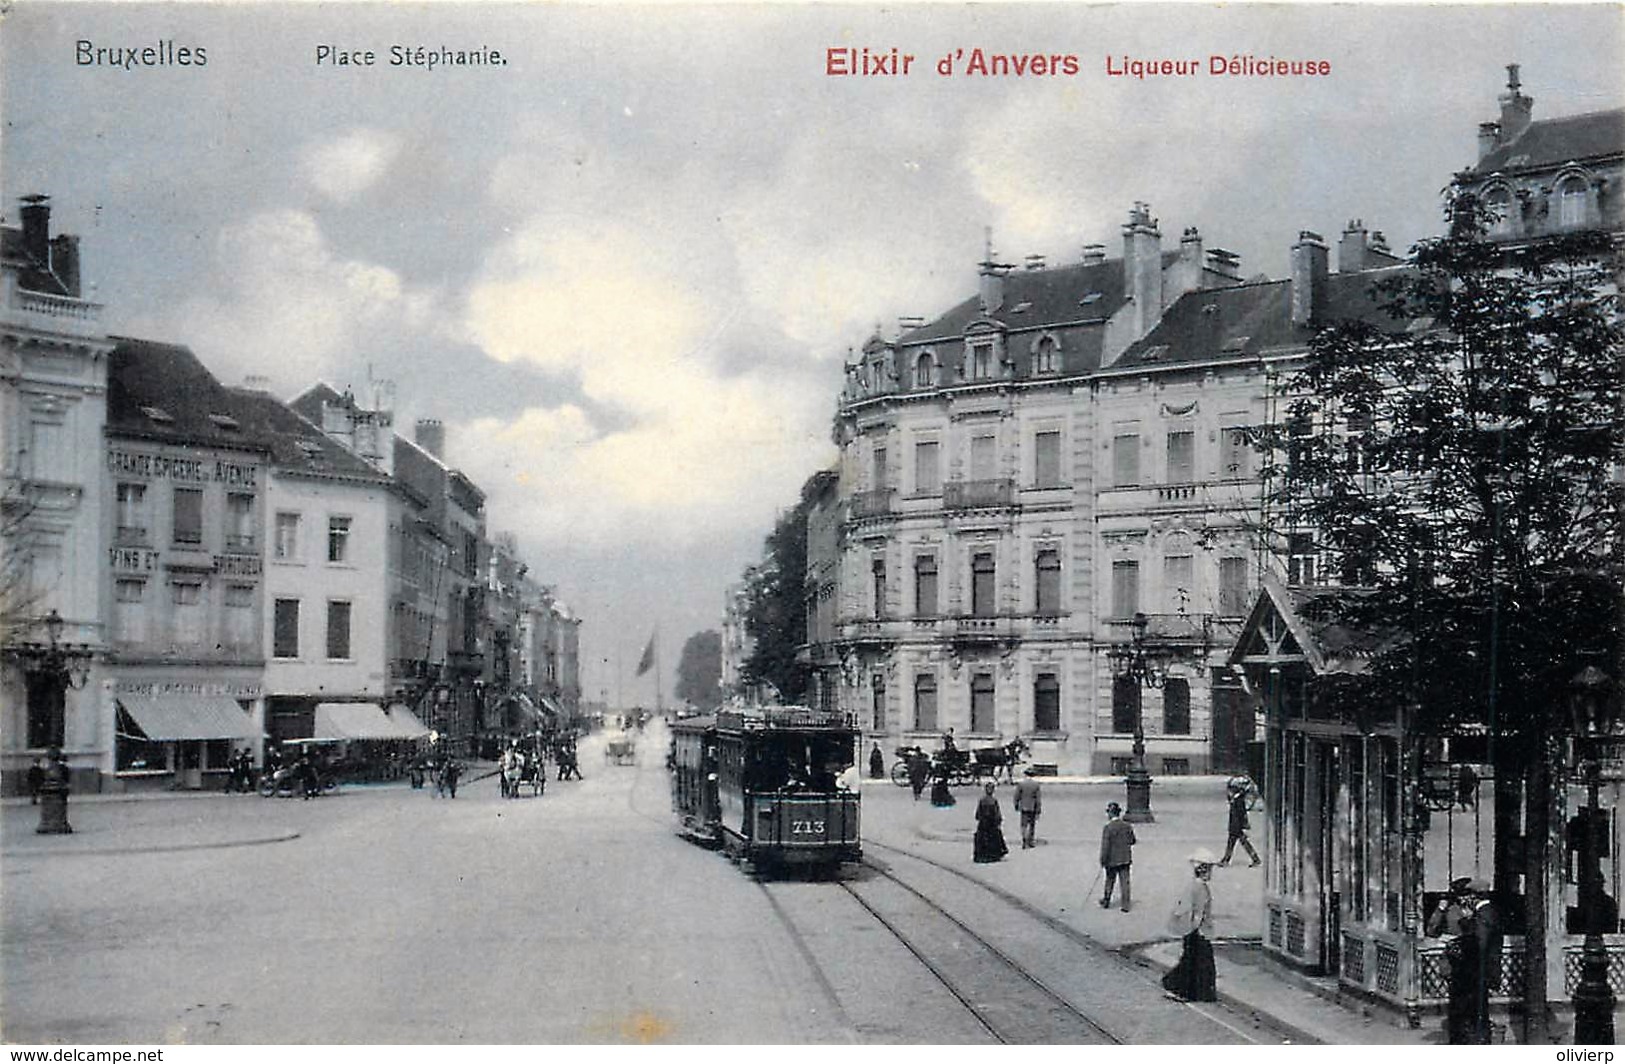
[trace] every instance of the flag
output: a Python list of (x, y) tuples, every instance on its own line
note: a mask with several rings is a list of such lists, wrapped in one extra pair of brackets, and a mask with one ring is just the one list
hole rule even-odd
[(652, 634), (640, 659), (635, 675), (641, 676), (648, 672), (653, 666), (654, 660), (655, 636)]

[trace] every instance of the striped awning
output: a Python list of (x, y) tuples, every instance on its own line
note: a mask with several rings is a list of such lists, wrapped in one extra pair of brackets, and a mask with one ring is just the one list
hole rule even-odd
[(146, 739), (153, 741), (224, 740), (254, 737), (256, 733), (252, 717), (233, 699), (223, 696), (176, 694), (155, 696), (120, 695), (116, 702)]
[(319, 703), (315, 709), (315, 733), (313, 738), (343, 740), (398, 739), (404, 737), (378, 704), (359, 702), (354, 703)]
[(387, 718), (396, 729), (400, 738), (417, 739), (428, 735), (430, 730), (403, 704), (390, 705), (386, 712)]

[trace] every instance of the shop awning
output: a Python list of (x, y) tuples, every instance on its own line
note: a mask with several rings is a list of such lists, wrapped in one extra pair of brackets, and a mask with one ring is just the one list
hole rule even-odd
[(315, 710), (315, 738), (350, 740), (398, 739), (403, 737), (381, 708), (374, 703), (319, 703)]
[(556, 718), (562, 718), (563, 714), (562, 709), (556, 701), (544, 695), (540, 696), (541, 706), (544, 712)]
[(400, 738), (416, 739), (429, 735), (429, 730), (404, 704), (396, 704), (387, 708), (386, 715), (391, 725), (395, 727)]
[(158, 696), (119, 696), (116, 702), (149, 741), (217, 740), (248, 738), (257, 734), (252, 719), (233, 699), (223, 696), (178, 694)]
[(523, 721), (533, 725), (540, 720), (541, 713), (536, 704), (529, 696), (522, 692), (518, 692), (513, 697), (513, 703)]

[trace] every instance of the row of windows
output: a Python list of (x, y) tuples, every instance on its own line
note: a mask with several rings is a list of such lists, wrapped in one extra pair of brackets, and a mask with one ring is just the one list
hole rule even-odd
[[(1589, 220), (1589, 197), (1586, 179), (1578, 175), (1569, 175), (1561, 180), (1556, 187), (1552, 200), (1555, 207), (1555, 229), (1575, 229), (1587, 225)], [(1512, 236), (1524, 230), (1519, 221), (1512, 191), (1506, 185), (1497, 185), (1484, 192), (1484, 203), (1492, 213), (1490, 232), (1491, 236)]]
[[(1161, 735), (1187, 735), (1191, 733), (1190, 690), (1188, 681), (1181, 678), (1168, 678), (1161, 689), (1162, 698)], [(1116, 677), (1113, 682), (1112, 697), (1112, 732), (1116, 734), (1132, 734), (1141, 720), (1144, 692), (1139, 683), (1132, 678)]]
[[(958, 368), (958, 379), (974, 381), (991, 380), (1003, 376), (995, 341), (990, 338), (971, 342), (965, 359)], [(945, 371), (934, 351), (927, 350), (909, 358), (908, 372), (913, 388), (927, 389), (954, 383), (949, 378), (952, 367)], [(1063, 367), (1059, 345), (1053, 336), (1043, 336), (1032, 347), (1028, 363), (1029, 372), (1036, 377), (1061, 373)], [(865, 391), (882, 390), (887, 379), (891, 377), (886, 358), (882, 356), (868, 361), (858, 368), (859, 382)]]
[[(1059, 616), (1062, 602), (1060, 554), (1056, 549), (1038, 549), (1034, 557), (1034, 613), (1041, 616)], [(970, 557), (970, 615), (976, 617), (993, 617), (998, 611), (995, 556), (991, 551), (976, 551)], [(915, 617), (939, 617), (938, 566), (936, 554), (919, 554), (914, 557), (914, 591)], [(873, 617), (886, 617), (886, 594), (887, 572), (885, 559), (877, 558), (871, 561)]]
[[(280, 511), (275, 515), (274, 529), (273, 558), (278, 561), (293, 562), (301, 560), (300, 543), (303, 518), (299, 512)], [(345, 564), (351, 560), (351, 539), (353, 528), (353, 520), (350, 516), (330, 515), (327, 521), (326, 546), (326, 561), (332, 564)]]
[[(1033, 612), (1039, 616), (1059, 616), (1062, 612), (1061, 559), (1057, 549), (1038, 549), (1033, 560)], [(1220, 616), (1244, 616), (1249, 606), (1249, 568), (1245, 556), (1220, 557), (1217, 611)], [(998, 615), (997, 566), (993, 552), (976, 550), (970, 557), (970, 617), (992, 617)], [(1166, 612), (1207, 612), (1195, 608), (1195, 555), (1168, 555), (1164, 560), (1164, 586), (1167, 597)], [(1142, 611), (1140, 562), (1134, 560), (1119, 560), (1112, 562), (1110, 617), (1129, 618)], [(913, 564), (914, 616), (925, 618), (940, 616), (938, 560), (936, 554), (917, 554)], [(1309, 535), (1295, 534), (1289, 537), (1289, 584), (1305, 585), (1314, 584), (1315, 558)], [(887, 562), (882, 558), (871, 559), (871, 609), (874, 619), (887, 617)]]
[[(1174, 554), (1163, 558), (1164, 572), (1163, 586), (1166, 598), (1166, 613), (1207, 612), (1197, 607), (1195, 580), (1195, 556), (1188, 554)], [(1219, 580), (1217, 610), (1218, 616), (1244, 616), (1250, 605), (1248, 561), (1244, 556), (1219, 557)], [(1142, 611), (1140, 562), (1135, 560), (1115, 560), (1111, 568), (1111, 595), (1109, 616), (1120, 619), (1129, 618)]]
[[(1199, 479), (1197, 432), (1183, 428), (1166, 433), (1162, 484), (1192, 484)], [(1053, 429), (1032, 434), (1031, 488), (1039, 489), (1066, 486), (1062, 460), (1062, 433)], [(1142, 466), (1143, 437), (1136, 431), (1121, 431), (1112, 437), (1112, 487), (1137, 487), (1147, 483)], [(1252, 446), (1244, 425), (1226, 425), (1220, 432), (1219, 479), (1244, 479), (1252, 474)], [(940, 441), (922, 439), (914, 444), (913, 493), (918, 496), (935, 496), (943, 493), (942, 454)], [(999, 478), (997, 435), (984, 434), (969, 437), (969, 481), (986, 481)], [(875, 491), (891, 487), (888, 446), (878, 443), (873, 447), (870, 483)]]
[[(997, 731), (995, 716), (996, 681), (992, 673), (980, 672), (972, 675), (969, 686), (971, 714), (969, 732), (974, 733), (991, 733)], [(1034, 730), (1040, 732), (1060, 731), (1060, 686), (1055, 673), (1041, 673), (1035, 677), (1033, 686)], [(912, 729), (920, 731), (936, 731), (940, 726), (938, 711), (938, 681), (934, 673), (919, 673), (914, 677)], [(887, 692), (884, 674), (876, 673), (872, 677), (872, 729), (884, 731), (888, 728), (886, 700)]]
[[(151, 496), (148, 485), (140, 483), (121, 483), (116, 486), (116, 514), (115, 543), (128, 546), (151, 545), (154, 541)], [(170, 514), (170, 542), (178, 547), (203, 548), (205, 543), (204, 490), (196, 488), (174, 487), (172, 491)], [(254, 551), (257, 547), (255, 520), (255, 495), (230, 492), (226, 497), (222, 547), (228, 551)]]
[[(300, 635), (301, 599), (279, 598), (274, 601), (273, 620), (273, 657), (279, 659), (297, 659), (301, 656)], [(351, 659), (351, 631), (352, 603), (346, 600), (328, 600), (326, 604), (326, 659), (336, 661)]]
[[(1062, 474), (1062, 435), (1061, 431), (1045, 430), (1033, 434), (1033, 462), (1031, 487), (1038, 489), (1065, 486)], [(917, 496), (938, 496), (943, 494), (942, 453), (940, 441), (922, 440), (914, 444), (913, 492)], [(994, 434), (971, 436), (969, 443), (969, 481), (990, 481), (998, 478), (998, 440)], [(888, 465), (889, 452), (885, 444), (876, 444), (871, 453), (872, 462), (870, 482), (874, 490), (884, 490), (892, 486)]]
[[(210, 594), (201, 577), (194, 580), (177, 577), (162, 585), (144, 578), (120, 578), (115, 580), (111, 638), (116, 644), (133, 645), (164, 644), (181, 648), (201, 648), (212, 645), (238, 652), (252, 651), (256, 640), (255, 615), (256, 589), (253, 585), (225, 584), (221, 590), (216, 632), (209, 632)], [(156, 608), (159, 594), (167, 596), (169, 609), (161, 612)]]

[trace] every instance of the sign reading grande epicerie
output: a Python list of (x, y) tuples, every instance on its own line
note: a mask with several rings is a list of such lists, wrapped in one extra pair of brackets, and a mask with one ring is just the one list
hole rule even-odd
[(228, 486), (253, 489), (257, 486), (258, 467), (215, 459), (204, 459), (116, 450), (109, 449), (106, 462), (110, 471), (121, 476), (200, 483), (220, 483)]

